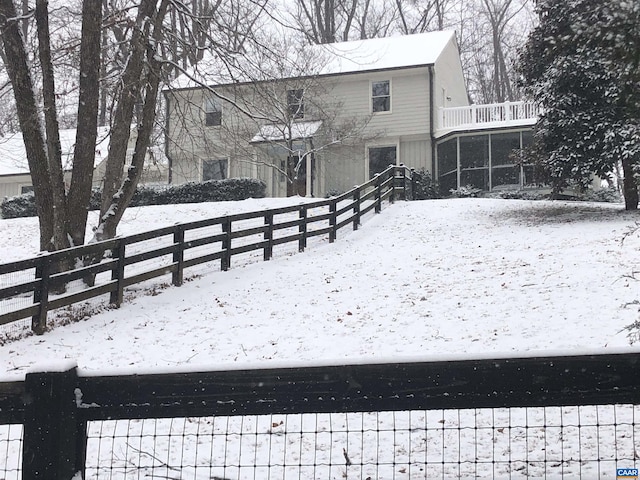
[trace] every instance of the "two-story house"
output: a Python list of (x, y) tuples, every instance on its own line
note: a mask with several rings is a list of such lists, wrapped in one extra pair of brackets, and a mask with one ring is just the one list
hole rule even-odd
[(329, 193), (339, 193), (365, 181), (391, 164), (404, 164), (410, 167), (434, 170), (436, 122), (441, 108), (467, 106), (469, 102), (454, 32), (440, 31), (429, 33), (308, 47), (292, 61), (290, 52), (282, 52), (281, 61), (277, 58), (245, 63), (225, 77), (221, 72), (230, 73), (229, 67), (199, 65), (198, 75), (208, 88), (194, 81), (195, 74), (182, 76), (165, 94), (168, 105), (166, 150), (171, 166), (171, 183), (233, 177), (257, 177), (267, 183), (267, 194), (272, 196), (299, 195), (323, 196)]
[(534, 104), (523, 102), (470, 106), (454, 32), (442, 31), (422, 34), (311, 46), (298, 50), (289, 46), (260, 58), (245, 56), (223, 63), (202, 61), (193, 72), (182, 75), (165, 94), (167, 105), (166, 153), (170, 164), (170, 183), (237, 177), (259, 178), (267, 184), (267, 194), (273, 196), (305, 195), (318, 197), (345, 191), (365, 181), (392, 163), (430, 171), (445, 193), (468, 185), (484, 190), (511, 188), (539, 187), (534, 165), (514, 165), (512, 152), (529, 144), (539, 111)]

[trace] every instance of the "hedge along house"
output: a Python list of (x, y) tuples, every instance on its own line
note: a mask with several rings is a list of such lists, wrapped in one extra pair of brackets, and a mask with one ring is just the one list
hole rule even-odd
[(339, 43), (298, 49), (286, 45), (276, 56), (254, 59), (241, 56), (232, 63), (218, 64), (213, 58), (200, 62), (193, 71), (183, 75), (164, 91), (167, 105), (166, 153), (170, 163), (170, 183), (176, 183), (233, 177), (251, 177), (265, 181), (270, 196), (303, 195), (320, 197), (345, 191), (365, 181), (392, 163), (433, 172), (438, 115), (442, 108), (469, 106), (468, 97), (454, 32), (442, 31), (414, 35)]

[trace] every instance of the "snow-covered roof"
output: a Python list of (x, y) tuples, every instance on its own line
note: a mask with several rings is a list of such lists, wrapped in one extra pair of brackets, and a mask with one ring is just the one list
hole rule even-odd
[[(17, 133), (4, 137), (0, 137), (0, 175), (13, 175), (28, 174), (29, 170), (25, 147), (21, 133)], [(64, 129), (60, 131), (60, 138), (62, 153), (62, 163), (65, 170), (70, 169), (75, 146), (76, 129)], [(98, 135), (96, 149), (96, 155), (94, 165), (98, 165), (108, 155), (108, 144), (109, 140), (107, 127), (102, 127), (98, 129)]]
[(336, 43), (323, 46), (329, 53), (332, 58), (320, 72), (325, 75), (351, 73), (374, 70), (381, 70), (428, 65), (434, 64), (446, 46), (455, 36), (454, 31), (438, 31), (427, 33)]
[(193, 68), (178, 77), (169, 88), (179, 89), (194, 88), (204, 85), (212, 86), (219, 85), (305, 76), (323, 76), (431, 65), (435, 63), (448, 43), (455, 40), (455, 31), (438, 31), (418, 34), (361, 40), (321, 45), (312, 45), (300, 50), (291, 49), (281, 52), (284, 59), (254, 58), (248, 54), (224, 61), (213, 55), (208, 55)]
[(290, 139), (289, 136), (289, 128), (283, 124), (271, 125), (265, 125), (261, 126), (259, 132), (251, 139), (250, 143), (266, 142), (273, 141), (294, 140), (308, 138), (312, 137), (322, 125), (322, 121), (311, 121), (309, 122), (297, 122), (292, 124), (290, 130)]

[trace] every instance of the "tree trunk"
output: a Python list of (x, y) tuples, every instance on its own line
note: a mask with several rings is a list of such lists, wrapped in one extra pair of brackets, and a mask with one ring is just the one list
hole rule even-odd
[[(145, 43), (149, 37), (150, 26), (148, 20), (153, 17), (155, 2), (148, 0), (144, 0), (139, 5), (137, 18), (130, 44), (130, 54), (122, 77), (120, 94), (113, 120), (113, 126), (111, 130), (107, 163), (105, 172), (101, 203), (100, 218), (100, 225), (104, 224), (107, 216), (113, 215), (112, 204), (122, 182), (134, 108), (140, 94), (141, 78), (144, 63)], [(115, 237), (115, 229), (111, 232), (102, 231), (99, 226), (95, 236), (99, 240)]]
[(82, 33), (80, 51), (80, 64), (78, 121), (71, 182), (68, 198), (68, 210), (71, 214), (69, 220), (69, 230), (74, 245), (84, 244), (88, 210), (88, 201), (90, 197), (93, 178), (96, 145), (99, 102), (99, 74), (101, 70), (101, 38), (102, 2), (94, 0), (83, 0)]
[[(138, 42), (132, 46), (132, 53), (123, 76), (123, 85), (111, 137), (108, 163), (114, 162), (113, 166), (107, 165), (107, 172), (116, 173), (118, 177), (108, 177), (109, 173), (105, 173), (105, 187), (103, 194), (100, 221), (96, 233), (97, 241), (115, 237), (117, 226), (126, 208), (132, 197), (143, 170), (154, 122), (162, 65), (156, 58), (156, 49), (162, 37), (162, 24), (171, 0), (163, 0), (156, 13), (154, 0), (144, 0), (140, 3), (138, 20), (145, 20), (137, 25), (144, 25), (144, 31), (138, 30), (134, 35)], [(131, 164), (123, 181), (122, 179), (123, 167), (126, 158), (126, 149), (129, 139), (134, 103), (144, 85), (144, 91), (142, 117), (138, 125), (136, 143)], [(153, 19), (153, 32), (149, 24), (148, 19)], [(147, 66), (144, 76), (142, 71), (146, 61)], [(152, 34), (154, 41), (149, 41)]]
[(47, 153), (50, 178), (53, 209), (53, 250), (68, 248), (70, 244), (68, 233), (67, 210), (62, 164), (61, 148), (55, 96), (55, 84), (50, 45), (50, 36), (48, 18), (48, 0), (37, 0), (35, 14), (37, 29), (39, 55), (42, 72), (43, 98)]
[(623, 191), (625, 202), (625, 210), (638, 210), (639, 196), (637, 183), (634, 176), (633, 161), (632, 159), (627, 158), (622, 160), (624, 178), (623, 183)]
[(53, 250), (53, 212), (52, 189), (45, 142), (32, 80), (21, 30), (21, 24), (14, 5), (13, 0), (0, 0), (0, 25), (4, 50), (7, 61), (6, 66), (8, 75), (11, 82), (16, 102), (17, 115), (22, 133), (35, 195), (36, 208), (40, 225), (40, 250)]

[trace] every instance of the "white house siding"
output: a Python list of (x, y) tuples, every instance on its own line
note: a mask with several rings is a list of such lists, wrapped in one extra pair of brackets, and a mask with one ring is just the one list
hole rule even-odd
[(438, 109), (441, 107), (453, 107), (469, 105), (468, 95), (462, 72), (462, 67), (458, 48), (454, 37), (447, 44), (438, 58), (434, 66), (435, 73), (434, 92), (434, 97), (435, 115), (438, 115)]
[(322, 191), (325, 194), (339, 194), (351, 189), (355, 186), (364, 182), (366, 177), (365, 164), (365, 151), (363, 145), (341, 145), (324, 154), (319, 164), (319, 171), (324, 184)]
[[(351, 121), (358, 121), (366, 126), (339, 144), (324, 148), (317, 154), (314, 190), (314, 196), (343, 192), (368, 179), (368, 148), (374, 146), (398, 146), (398, 162), (413, 168), (432, 169), (430, 93), (433, 86), (435, 108), (433, 115), (435, 121), (438, 114), (437, 107), (447, 102), (447, 106), (467, 105), (468, 101), (457, 47), (452, 36), (433, 67), (419, 66), (387, 70), (330, 75), (314, 80), (322, 86), (316, 98), (325, 113), (321, 114), (318, 108), (314, 108), (307, 92), (304, 121), (323, 120), (326, 128), (331, 122), (336, 125)], [(249, 142), (261, 127), (260, 123), (250, 119), (231, 104), (223, 102), (222, 127), (204, 127), (203, 91), (198, 89), (170, 92), (170, 133), (169, 152), (173, 166), (172, 183), (202, 180), (202, 159), (228, 159), (228, 176), (259, 178), (267, 183), (267, 195), (278, 196), (286, 195), (286, 181), (277, 169), (267, 165), (274, 162), (278, 167), (280, 159), (270, 158)], [(371, 113), (371, 81), (389, 80), (391, 84), (391, 112)], [(219, 87), (219, 91), (236, 102), (251, 104), (251, 85)], [(329, 141), (318, 137), (313, 139), (316, 147)], [(295, 78), (281, 88), (283, 97)], [(432, 85), (429, 76), (432, 68), (436, 71)], [(332, 112), (332, 118), (328, 121), (326, 111)]]
[(431, 143), (429, 139), (425, 138), (426, 139), (418, 139), (403, 141), (400, 142), (400, 149), (399, 162), (410, 168), (419, 169), (424, 169), (431, 172)]
[(23, 174), (21, 175), (12, 175), (0, 176), (0, 201), (5, 198), (14, 196), (22, 194), (21, 188), (24, 186), (32, 186), (31, 176), (27, 174)]

